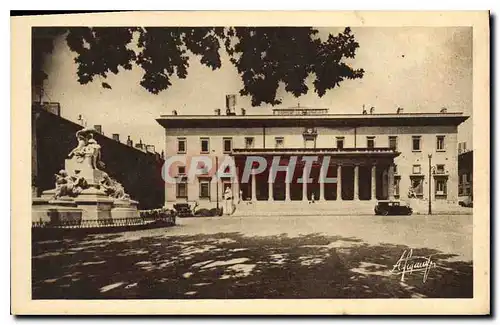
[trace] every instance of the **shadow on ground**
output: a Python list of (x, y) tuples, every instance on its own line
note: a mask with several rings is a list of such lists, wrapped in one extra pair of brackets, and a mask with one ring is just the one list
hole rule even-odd
[(214, 235), (172, 236), (145, 236), (138, 238), (129, 238), (120, 234), (96, 235), (58, 240), (35, 242), (32, 246), (32, 289), (33, 299), (135, 299), (236, 298), (357, 298), (472, 297), (473, 274), (471, 261), (457, 261), (456, 256), (442, 253), (432, 249), (413, 249), (413, 256), (431, 256), (437, 267), (431, 269), (427, 281), (423, 282), (423, 273), (406, 274), (405, 281), (390, 271), (407, 246), (386, 244), (369, 245), (356, 238), (332, 237), (312, 234), (289, 238), (285, 235), (262, 237), (246, 237), (236, 233), (219, 233)]

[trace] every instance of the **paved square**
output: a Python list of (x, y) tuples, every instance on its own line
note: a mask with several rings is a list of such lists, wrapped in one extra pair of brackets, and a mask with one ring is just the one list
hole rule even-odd
[[(90, 235), (83, 238), (68, 238), (41, 241), (33, 243), (32, 274), (34, 299), (64, 298), (69, 299), (100, 298), (126, 298), (135, 299), (158, 298), (361, 298), (416, 297), (472, 297), (472, 215), (416, 215), (412, 216), (300, 216), (189, 218), (179, 219), (176, 227), (112, 234)], [(404, 277), (391, 271), (404, 252), (413, 249), (413, 256), (429, 257), (435, 265), (430, 268), (425, 283), (423, 272), (406, 273)]]

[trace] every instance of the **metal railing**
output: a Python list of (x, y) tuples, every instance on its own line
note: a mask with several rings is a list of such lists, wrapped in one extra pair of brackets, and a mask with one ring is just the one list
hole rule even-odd
[(32, 222), (32, 228), (61, 228), (70, 229), (93, 228), (140, 226), (156, 223), (162, 223), (174, 225), (176, 217), (173, 213), (172, 215), (165, 216), (154, 218), (144, 218), (140, 217), (136, 218), (125, 218), (107, 219), (85, 220), (60, 220), (38, 221)]

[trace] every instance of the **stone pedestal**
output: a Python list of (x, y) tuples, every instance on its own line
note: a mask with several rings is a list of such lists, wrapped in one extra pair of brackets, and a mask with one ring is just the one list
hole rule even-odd
[(89, 188), (82, 191), (74, 200), (78, 208), (82, 209), (82, 220), (87, 221), (107, 220), (111, 220), (111, 210), (113, 206), (114, 199), (110, 198), (101, 190), (94, 188)]
[(138, 218), (140, 217), (139, 212), (137, 208), (139, 202), (132, 200), (124, 200), (118, 199), (114, 200), (113, 207), (111, 211), (111, 219), (121, 219)]
[(32, 205), (32, 222), (60, 224), (66, 224), (77, 225), (82, 219), (82, 210), (78, 208), (74, 201), (70, 199), (59, 199), (55, 200), (42, 198), (34, 198)]
[(65, 160), (65, 170), (71, 175), (77, 175), (82, 177), (86, 180), (89, 185), (95, 185), (99, 184), (99, 182), (103, 177), (104, 172), (98, 169), (94, 169), (92, 166), (92, 157), (88, 156), (85, 156), (80, 158), (74, 157)]

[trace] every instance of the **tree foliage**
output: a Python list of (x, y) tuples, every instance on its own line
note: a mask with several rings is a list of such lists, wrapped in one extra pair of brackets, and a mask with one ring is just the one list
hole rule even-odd
[[(308, 77), (312, 76), (314, 91), (321, 97), (330, 89), (337, 87), (346, 79), (363, 78), (364, 69), (355, 69), (346, 64), (346, 59), (355, 57), (356, 50), (359, 46), (349, 27), (337, 35), (330, 34), (325, 40), (319, 38), (317, 29), (306, 27), (158, 27), (119, 27), (115, 28), (91, 27), (74, 27), (68, 28), (33, 28), (33, 85), (40, 85), (47, 76), (43, 70), (43, 56), (53, 51), (53, 38), (64, 33), (69, 48), (76, 53), (77, 74), (78, 80), (82, 85), (91, 82), (97, 77), (105, 78), (110, 74), (118, 74), (121, 69), (130, 70), (136, 64), (144, 70), (140, 85), (155, 95), (170, 87), (174, 76), (183, 79), (187, 77), (190, 57), (197, 56), (202, 64), (214, 70), (221, 67), (221, 47), (227, 51), (243, 82), (243, 87), (240, 91), (241, 95), (250, 96), (254, 107), (264, 103), (275, 105), (281, 102), (275, 96), (281, 83), (285, 90), (297, 97), (306, 94), (309, 90), (307, 83)], [(112, 87), (104, 81), (101, 85), (106, 88)]]

